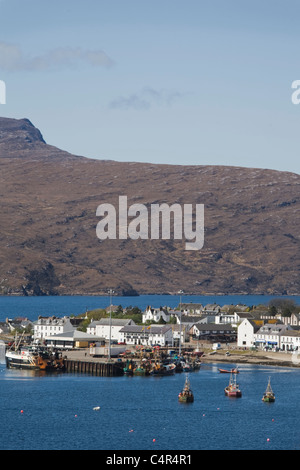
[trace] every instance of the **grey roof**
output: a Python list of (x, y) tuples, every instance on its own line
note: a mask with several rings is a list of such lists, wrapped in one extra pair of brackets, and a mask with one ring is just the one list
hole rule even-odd
[(282, 333), (282, 336), (299, 337), (300, 335), (300, 331), (298, 330), (294, 330), (294, 329), (292, 330), (287, 330)]
[(254, 318), (253, 314), (249, 312), (240, 312), (236, 311), (235, 313), (241, 318), (245, 318), (252, 319)]
[[(198, 314), (198, 316), (186, 315), (182, 315), (181, 319), (181, 323), (197, 323), (199, 321), (200, 317)], [(203, 318), (202, 316), (201, 319)]]
[(101, 340), (105, 339), (77, 330), (72, 330), (74, 331), (70, 331), (59, 334), (53, 335), (49, 335), (44, 338), (47, 340), (60, 340), (58, 339), (67, 340), (79, 341), (82, 340), (84, 341), (89, 340), (96, 341), (101, 339)]
[(290, 330), (292, 329), (289, 325), (285, 325), (281, 323), (275, 323), (277, 324), (270, 323), (263, 325), (258, 331), (259, 334), (268, 334), (266, 335), (273, 334), (281, 334), (285, 332), (286, 330)]
[(143, 325), (145, 326), (137, 325), (125, 325), (120, 331), (120, 332), (127, 333), (139, 333), (158, 334), (162, 334), (166, 332), (173, 327), (171, 326), (173, 325), (147, 325), (149, 326)]
[[(198, 309), (202, 309), (203, 307), (203, 305), (199, 303), (182, 303), (181, 306), (181, 308), (194, 309), (192, 310)], [(178, 307), (180, 308), (180, 304)]]
[[(124, 326), (129, 324), (132, 323), (134, 324), (133, 320), (129, 319), (118, 319), (112, 318), (111, 321), (111, 325), (114, 326)], [(92, 321), (89, 325), (88, 327), (94, 327), (97, 325), (109, 326), (110, 324), (110, 318), (103, 318), (97, 321)]]
[(234, 332), (237, 330), (230, 324), (220, 324), (210, 323), (204, 324), (200, 323), (196, 323), (195, 325), (199, 331), (230, 331)]
[(256, 323), (255, 320), (254, 320), (247, 318), (249, 322), (253, 327), (254, 334), (255, 333), (263, 326), (261, 325)]

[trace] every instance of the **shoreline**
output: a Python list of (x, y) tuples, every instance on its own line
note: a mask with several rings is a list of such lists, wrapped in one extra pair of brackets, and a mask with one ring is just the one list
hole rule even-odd
[(228, 363), (236, 365), (237, 364), (242, 364), (265, 365), (279, 367), (285, 367), (300, 368), (300, 355), (294, 355), (290, 353), (271, 352), (265, 353), (259, 351), (254, 353), (246, 351), (245, 354), (234, 353), (230, 353), (230, 356), (226, 356), (225, 353), (218, 352), (211, 354), (205, 354), (201, 357), (201, 361), (203, 364), (208, 363)]

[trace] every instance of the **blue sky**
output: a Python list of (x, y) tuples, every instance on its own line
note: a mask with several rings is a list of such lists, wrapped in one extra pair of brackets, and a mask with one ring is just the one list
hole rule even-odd
[(299, 145), (300, 141), (300, 106), (292, 103), (292, 82), (300, 79), (299, 55), (300, 33), (299, 22), (300, 2), (293, 0), (151, 0), (50, 0), (0, 0), (0, 80), (5, 81), (7, 89), (6, 105), (0, 104), (0, 115), (15, 118), (27, 117), (39, 128), (48, 143), (78, 155), (102, 159), (175, 164), (228, 165), (276, 169), (300, 173)]

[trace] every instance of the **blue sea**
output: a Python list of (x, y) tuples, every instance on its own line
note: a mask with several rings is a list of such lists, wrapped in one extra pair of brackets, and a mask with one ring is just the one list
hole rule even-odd
[[(191, 373), (189, 377), (195, 398), (193, 404), (182, 404), (178, 402), (178, 394), (183, 386), (185, 378), (184, 373), (168, 377), (98, 377), (85, 374), (63, 373), (47, 373), (11, 370), (0, 364), (0, 421), (2, 425), (0, 436), (0, 450), (90, 450), (128, 452), (147, 451), (155, 453), (162, 451), (233, 450), (300, 450), (300, 402), (297, 398), (300, 393), (300, 369), (248, 365), (240, 364), (238, 381), (243, 394), (242, 398), (234, 399), (225, 396), (224, 389), (230, 377), (217, 371), (221, 364), (203, 364), (199, 371)], [(109, 303), (109, 297), (61, 297), (23, 298), (0, 297), (1, 319), (8, 317), (26, 316), (34, 321), (38, 315), (66, 315), (82, 313), (87, 309), (106, 307)], [(114, 297), (113, 304), (138, 306), (143, 309), (149, 304), (154, 306), (167, 305), (174, 307), (179, 304), (179, 297), (166, 296)], [(187, 297), (181, 300), (206, 303), (230, 304), (242, 303), (249, 305), (268, 302), (270, 298), (266, 296)], [(275, 403), (268, 404), (261, 401), (269, 376), (276, 396)]]
[[(126, 451), (150, 450), (154, 452), (172, 450), (300, 450), (300, 406), (298, 398), (300, 390), (300, 370), (296, 369), (240, 365), (239, 384), (243, 394), (242, 398), (234, 399), (225, 396), (224, 388), (228, 383), (228, 375), (219, 373), (217, 364), (203, 364), (200, 370), (189, 375), (195, 399), (193, 404), (182, 404), (178, 402), (178, 394), (184, 384), (185, 374), (178, 374), (168, 377), (121, 377), (109, 378), (67, 373), (45, 374), (7, 369), (0, 365), (0, 421), (3, 425), (0, 440), (0, 450), (105, 450)], [(268, 404), (261, 401), (270, 375), (277, 402)], [(98, 412), (93, 407), (101, 407)]]
[[(6, 318), (13, 318), (19, 316), (26, 317), (30, 320), (36, 320), (39, 315), (45, 316), (49, 315), (53, 315), (61, 317), (65, 315), (77, 315), (96, 308), (106, 308), (110, 303), (110, 298), (107, 296), (62, 296), (28, 297), (6, 296), (0, 296), (0, 321), (5, 321)], [(300, 296), (283, 297), (277, 296), (257, 295), (205, 296), (185, 295), (181, 297), (182, 303), (192, 302), (204, 305), (215, 303), (221, 306), (229, 304), (230, 305), (244, 304), (248, 306), (261, 304), (266, 305), (273, 298), (290, 298), (300, 305)], [(168, 306), (172, 308), (179, 306), (180, 300), (180, 296), (166, 295), (141, 295), (143, 296), (131, 297), (113, 296), (112, 301), (113, 305), (122, 305), (123, 307), (136, 306), (143, 310), (150, 305), (153, 307)]]

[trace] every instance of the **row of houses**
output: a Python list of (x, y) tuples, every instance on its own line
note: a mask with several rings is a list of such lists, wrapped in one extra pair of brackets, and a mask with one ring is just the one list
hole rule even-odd
[(87, 328), (87, 333), (79, 332), (69, 317), (58, 318), (56, 317), (40, 317), (34, 324), (34, 331), (33, 338), (35, 342), (42, 342), (54, 347), (67, 348), (74, 346), (80, 347), (87, 346), (92, 342), (98, 342), (102, 343), (106, 342), (110, 339), (112, 343), (118, 343), (130, 345), (142, 345), (149, 346), (153, 345), (168, 346), (175, 346), (188, 341), (192, 338), (211, 341), (224, 341), (228, 342), (236, 340), (236, 329), (230, 324), (220, 324), (212, 323), (189, 316), (180, 316), (177, 311), (176, 323), (166, 324), (152, 324), (136, 325), (134, 321), (130, 319), (117, 319), (103, 318), (98, 321), (92, 321)]
[[(32, 324), (34, 332), (33, 337), (34, 341), (45, 343), (50, 346), (64, 348), (88, 346), (92, 342), (106, 343), (110, 337), (111, 343), (122, 343), (130, 345), (148, 345), (175, 346), (193, 339), (203, 341), (228, 343), (236, 341), (238, 346), (246, 348), (259, 347), (276, 348), (286, 350), (296, 350), (300, 344), (300, 314), (294, 314), (286, 320), (265, 315), (260, 318), (254, 318), (253, 313), (244, 311), (229, 313), (217, 311), (199, 315), (166, 308), (156, 308), (148, 307), (143, 314), (143, 325), (138, 325), (131, 319), (102, 318), (98, 321), (92, 321), (89, 325), (86, 332), (80, 332), (77, 328), (81, 320), (68, 317), (39, 317), (37, 321)], [(29, 326), (25, 320), (23, 327)]]
[[(183, 321), (191, 323), (192, 322), (212, 323), (221, 324), (231, 324), (235, 327), (242, 320), (240, 319), (246, 317), (250, 314), (244, 310), (242, 306), (236, 306), (236, 310), (229, 314), (229, 307), (233, 310), (233, 306), (228, 306), (222, 311), (220, 306), (214, 304), (210, 304), (204, 307), (200, 304), (182, 304), (181, 310), (173, 310), (166, 307), (155, 308), (148, 306), (142, 316), (142, 323), (153, 322), (170, 322), (174, 317), (177, 322)], [(237, 309), (241, 307), (241, 311)]]
[(244, 319), (238, 327), (237, 334), (237, 345), (240, 347), (250, 348), (254, 347), (280, 350), (285, 351), (295, 351), (299, 349), (300, 345), (300, 325), (299, 324), (284, 323), (280, 321), (272, 320), (267, 321), (261, 320)]

